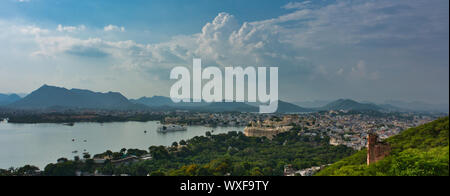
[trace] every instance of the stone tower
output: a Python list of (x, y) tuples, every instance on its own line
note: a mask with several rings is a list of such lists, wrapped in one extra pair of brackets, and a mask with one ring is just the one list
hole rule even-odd
[(378, 142), (378, 137), (376, 134), (372, 133), (371, 132), (368, 136), (367, 141), (368, 139), (367, 148), (367, 165), (369, 165), (378, 162), (378, 161), (383, 159), (390, 154), (391, 149), (389, 144), (385, 143)]

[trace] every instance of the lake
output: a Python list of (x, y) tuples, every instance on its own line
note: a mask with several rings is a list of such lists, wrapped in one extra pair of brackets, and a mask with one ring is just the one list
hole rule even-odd
[[(115, 152), (123, 148), (134, 148), (146, 150), (153, 145), (160, 145), (169, 146), (175, 141), (177, 142), (198, 136), (205, 135), (205, 132), (214, 130), (213, 134), (226, 133), (230, 131), (243, 131), (244, 127), (219, 127), (215, 128), (200, 126), (189, 126), (187, 131), (167, 133), (158, 133), (156, 130), (159, 125), (155, 120), (151, 122), (128, 122), (106, 123), (77, 123), (73, 126), (68, 126), (60, 124), (15, 124), (4, 122), (0, 122), (0, 168), (5, 169), (12, 167), (20, 167), (28, 164), (38, 166), (42, 171), (48, 163), (55, 163), (57, 159), (63, 157), (71, 159), (77, 155), (82, 157), (84, 150), (92, 155), (102, 153), (108, 150)], [(71, 153), (77, 151), (79, 153)]]

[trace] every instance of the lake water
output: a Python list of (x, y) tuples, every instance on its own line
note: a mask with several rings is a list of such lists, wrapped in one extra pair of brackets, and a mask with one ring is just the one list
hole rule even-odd
[[(244, 127), (219, 127), (215, 128), (200, 126), (190, 126), (187, 131), (168, 133), (164, 134), (156, 132), (156, 128), (160, 125), (156, 122), (134, 122), (102, 123), (77, 123), (73, 126), (68, 126), (60, 124), (16, 124), (0, 122), (0, 168), (5, 169), (12, 167), (20, 167), (28, 164), (38, 166), (42, 171), (48, 163), (55, 163), (58, 158), (65, 157), (71, 159), (77, 155), (82, 157), (84, 150), (92, 155), (102, 153), (108, 150), (116, 152), (123, 148), (134, 148), (147, 150), (151, 145), (160, 145), (169, 146), (175, 141), (177, 142), (198, 136), (205, 135), (205, 132), (214, 130), (213, 134), (226, 133), (230, 131), (243, 131)], [(78, 150), (77, 154), (71, 153)], [(143, 133), (146, 129), (147, 133)], [(71, 139), (75, 139), (74, 143)]]

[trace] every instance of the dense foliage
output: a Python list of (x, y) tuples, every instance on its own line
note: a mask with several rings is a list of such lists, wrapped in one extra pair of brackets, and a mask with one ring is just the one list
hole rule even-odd
[(0, 169), (0, 176), (30, 176), (39, 175), (39, 168), (35, 166), (27, 165), (25, 166), (20, 168), (14, 169), (16, 168), (9, 168), (8, 170), (2, 169)]
[(366, 165), (366, 150), (360, 151), (349, 157), (345, 158), (321, 171), (316, 175), (323, 176), (328, 176), (332, 175), (343, 176), (449, 176), (449, 118), (445, 117), (424, 125), (414, 128), (409, 129), (396, 136), (387, 139), (387, 142), (391, 144), (392, 150), (391, 155), (376, 163), (369, 166)]
[[(44, 175), (74, 175), (75, 171), (80, 171), (92, 173), (96, 170), (100, 173), (107, 175), (116, 175), (125, 174), (141, 176), (147, 174), (158, 176), (164, 175), (179, 176), (211, 176), (215, 175), (222, 176), (226, 175), (241, 176), (282, 175), (285, 164), (292, 164), (296, 169), (300, 169), (329, 164), (348, 156), (355, 151), (344, 146), (332, 146), (328, 144), (328, 138), (299, 136), (298, 131), (291, 131), (279, 135), (272, 140), (265, 138), (257, 138), (247, 137), (241, 132), (231, 132), (227, 134), (213, 135), (207, 131), (206, 136), (199, 136), (186, 141), (175, 142), (171, 147), (153, 146), (148, 149), (154, 159), (129, 164), (115, 165), (109, 161), (104, 164), (94, 164), (93, 162), (69, 161), (57, 164), (50, 164), (45, 168)], [(119, 152), (108, 151), (95, 157), (111, 156), (113, 160), (133, 155), (139, 156), (145, 154), (146, 151), (131, 149), (123, 149)]]

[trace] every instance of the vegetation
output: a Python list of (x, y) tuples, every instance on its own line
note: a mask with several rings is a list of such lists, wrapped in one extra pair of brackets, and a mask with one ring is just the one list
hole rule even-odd
[(208, 133), (204, 136), (199, 136), (189, 140), (175, 143), (170, 147), (156, 146), (150, 146), (149, 151), (133, 149), (124, 149), (119, 152), (108, 152), (93, 156), (97, 158), (109, 156), (114, 160), (121, 159), (132, 155), (139, 156), (150, 153), (154, 159), (134, 163), (117, 165), (109, 161), (103, 164), (96, 164), (92, 162), (66, 161), (56, 164), (50, 164), (45, 168), (44, 175), (54, 175), (58, 176), (73, 175), (77, 171), (92, 173), (97, 172), (107, 175), (114, 175), (126, 174), (139, 176), (148, 175), (160, 176), (164, 175), (175, 176), (222, 176), (226, 175), (239, 176), (265, 176), (282, 175), (285, 164), (292, 164), (296, 169), (300, 169), (329, 164), (355, 153), (353, 149), (342, 146), (332, 146), (328, 144), (328, 138), (299, 136), (299, 131), (294, 130), (279, 135), (272, 140), (265, 138), (258, 138), (246, 137), (243, 133), (231, 132), (227, 134), (213, 135)]
[[(91, 174), (96, 172), (106, 175), (119, 175), (124, 174), (140, 176), (146, 175), (159, 176), (270, 176), (283, 175), (284, 166), (291, 163), (295, 169), (302, 169), (334, 163), (316, 174), (319, 176), (449, 176), (449, 118), (447, 117), (418, 127), (407, 130), (396, 136), (386, 139), (393, 149), (389, 156), (375, 164), (366, 166), (366, 149), (357, 152), (344, 146), (329, 146), (329, 138), (317, 136), (312, 137), (299, 134), (300, 126), (288, 132), (277, 135), (274, 139), (247, 137), (241, 132), (230, 132), (226, 134), (212, 135), (209, 131), (203, 136), (198, 136), (191, 139), (174, 142), (171, 147), (159, 146), (151, 146), (148, 150), (130, 149), (123, 149), (118, 152), (107, 151), (92, 157), (87, 154), (82, 159), (75, 157), (72, 161), (65, 158), (58, 159), (58, 163), (47, 165), (42, 173), (36, 173), (37, 168), (33, 166), (26, 166), (18, 169), (0, 170), (0, 176), (23, 175), (72, 176), (79, 172)], [(134, 156), (139, 157), (150, 153), (153, 159), (127, 163), (117, 164), (116, 160)], [(103, 163), (95, 163), (95, 159), (106, 157), (112, 158)]]
[(376, 163), (369, 166), (366, 165), (366, 150), (362, 150), (349, 157), (343, 159), (319, 172), (317, 175), (322, 176), (449, 176), (449, 118), (445, 117), (424, 125), (414, 128), (409, 129), (396, 136), (387, 139), (387, 142), (391, 144), (392, 150), (391, 155)]
[(14, 169), (16, 168), (11, 168), (7, 170), (1, 169), (0, 170), (0, 176), (31, 176), (40, 175), (38, 167), (29, 165), (27, 165), (25, 166), (20, 168)]

